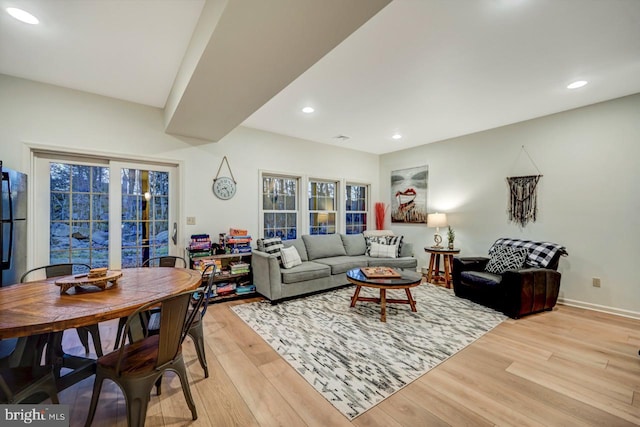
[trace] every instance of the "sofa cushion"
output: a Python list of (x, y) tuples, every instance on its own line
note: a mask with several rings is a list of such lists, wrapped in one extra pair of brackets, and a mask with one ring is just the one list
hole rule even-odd
[(314, 262), (325, 264), (331, 267), (331, 274), (334, 275), (344, 273), (351, 269), (355, 268), (364, 267), (368, 265), (367, 260), (364, 256), (341, 256), (339, 257), (333, 257), (317, 259)]
[(331, 268), (327, 265), (309, 261), (301, 263), (303, 264), (287, 269), (281, 269), (281, 277), (282, 283), (289, 284), (310, 280), (323, 278), (331, 276)]
[(500, 274), (507, 270), (516, 270), (522, 268), (527, 258), (528, 253), (527, 249), (503, 245), (499, 245), (494, 248), (491, 254), (490, 259), (485, 268), (486, 272), (497, 274)]
[(392, 258), (369, 258), (368, 265), (374, 267), (385, 266), (395, 268), (401, 268), (415, 270), (417, 265), (417, 259), (412, 257)]
[(309, 260), (312, 261), (316, 259), (337, 256), (346, 256), (346, 252), (341, 238), (338, 234), (332, 234), (328, 235), (303, 235), (302, 238), (305, 244)]
[(460, 275), (463, 282), (470, 284), (478, 285), (483, 286), (496, 286), (500, 283), (502, 279), (501, 275), (486, 272), (478, 271), (463, 271)]
[(413, 246), (411, 243), (403, 242), (403, 243), (400, 249), (399, 257), (411, 257), (414, 255), (413, 252)]
[(397, 258), (398, 248), (396, 244), (391, 245), (387, 244), (384, 244), (372, 241), (370, 245), (369, 252), (369, 256), (373, 258)]
[(302, 264), (301, 258), (296, 249), (294, 245), (289, 247), (284, 247), (280, 250), (281, 256), (282, 266), (286, 269), (288, 269), (298, 265)]
[(299, 255), (300, 255), (301, 261), (309, 261), (309, 260), (304, 242), (302, 239), (294, 239), (292, 240), (287, 240), (283, 241), (284, 248), (285, 247), (291, 247), (291, 246), (295, 247)]
[(340, 234), (345, 250), (347, 256), (363, 255), (365, 254), (367, 247), (365, 239), (363, 234)]

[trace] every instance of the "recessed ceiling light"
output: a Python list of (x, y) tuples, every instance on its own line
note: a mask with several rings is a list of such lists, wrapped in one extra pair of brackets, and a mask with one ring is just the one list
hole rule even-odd
[(588, 84), (588, 82), (584, 80), (580, 80), (572, 83), (567, 86), (567, 89), (576, 89), (584, 86)]
[(315, 111), (314, 108), (310, 107), (305, 107), (301, 110), (305, 113), (309, 114), (314, 112)]
[(392, 135), (392, 139), (397, 140), (401, 139), (402, 137), (402, 135), (398, 133), (396, 133)]
[(34, 25), (39, 23), (39, 21), (36, 17), (29, 13), (21, 9), (11, 7), (6, 9), (6, 10), (11, 16), (20, 21), (25, 23)]

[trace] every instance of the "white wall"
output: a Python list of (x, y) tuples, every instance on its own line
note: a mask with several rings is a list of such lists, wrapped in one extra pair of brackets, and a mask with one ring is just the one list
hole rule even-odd
[[(239, 127), (218, 143), (195, 140), (186, 141), (164, 133), (162, 110), (26, 80), (0, 75), (0, 158), (7, 167), (30, 173), (29, 145), (49, 146), (53, 149), (71, 149), (78, 152), (97, 152), (135, 158), (156, 158), (180, 163), (182, 171), (181, 206), (180, 213), (182, 230), (179, 245), (183, 248), (189, 235), (196, 233), (209, 233), (213, 238), (232, 227), (248, 229), (251, 234), (258, 235), (259, 170), (295, 173), (317, 177), (343, 178), (372, 184), (372, 194), (378, 194), (378, 162), (379, 156)], [(227, 156), (238, 185), (237, 195), (229, 201), (221, 201), (214, 196), (211, 190), (212, 183), (223, 156)], [(186, 216), (196, 216), (196, 226), (186, 226)], [(222, 175), (229, 174), (223, 166)]]
[[(559, 269), (562, 273), (560, 297), (568, 303), (640, 317), (640, 288), (636, 263), (640, 258), (640, 159), (640, 94), (537, 119), (381, 156), (380, 164), (381, 194), (389, 194), (389, 178), (391, 170), (429, 164), (428, 211), (447, 212), (450, 225), (456, 230), (456, 245), (461, 248), (461, 256), (486, 256), (489, 246), (497, 237), (513, 237), (556, 242), (567, 247), (569, 256), (561, 259)], [(505, 178), (509, 176), (536, 174), (536, 165), (542, 175), (538, 191), (538, 220), (522, 229), (507, 220), (508, 189)], [(403, 234), (419, 248), (432, 244), (434, 230), (423, 225), (393, 225), (392, 229)], [(592, 277), (601, 277), (602, 288), (592, 287)], [(419, 265), (426, 265), (425, 253), (420, 253)], [(523, 144), (533, 160), (535, 167), (522, 150)], [(446, 229), (441, 231), (446, 242)]]
[[(561, 260), (560, 269), (563, 275), (560, 297), (569, 302), (640, 316), (640, 293), (634, 265), (640, 254), (640, 197), (636, 188), (640, 178), (640, 94), (538, 119), (382, 156), (372, 155), (239, 127), (217, 144), (191, 140), (187, 142), (164, 133), (162, 110), (6, 76), (0, 74), (0, 157), (8, 167), (30, 173), (29, 158), (25, 143), (77, 150), (110, 153), (123, 156), (166, 159), (180, 163), (183, 177), (181, 212), (181, 246), (189, 234), (204, 232), (214, 235), (231, 227), (247, 228), (254, 235), (258, 230), (258, 169), (296, 173), (319, 177), (340, 177), (372, 183), (372, 201), (389, 201), (389, 171), (429, 164), (428, 210), (447, 212), (463, 255), (484, 255), (492, 241), (502, 235), (557, 242), (567, 247), (570, 256)], [(507, 222), (507, 176), (536, 173), (536, 169), (521, 151), (523, 144), (544, 176), (539, 185), (539, 220), (523, 229)], [(221, 160), (226, 154), (239, 185), (237, 195), (229, 201), (220, 201), (211, 194), (211, 184)], [(415, 244), (420, 265), (426, 265), (426, 256), (419, 248), (431, 244), (434, 230), (421, 225), (393, 225), (392, 228)], [(197, 226), (184, 226), (185, 216), (196, 216)], [(603, 286), (599, 289), (591, 286), (591, 277), (601, 277)]]

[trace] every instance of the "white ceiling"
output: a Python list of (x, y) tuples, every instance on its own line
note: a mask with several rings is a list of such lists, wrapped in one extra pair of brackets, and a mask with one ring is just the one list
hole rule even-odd
[[(244, 126), (374, 153), (384, 153), (513, 123), (626, 95), (640, 92), (640, 0), (394, 0), (245, 120)], [(204, 0), (122, 1), (0, 0), (0, 73), (11, 75), (164, 108), (204, 5)], [(42, 25), (30, 26), (11, 19), (3, 9), (12, 6), (24, 8), (40, 18)], [(587, 86), (570, 92), (565, 86), (578, 78), (590, 81)], [(308, 104), (317, 110), (309, 116), (299, 110)], [(390, 139), (394, 131), (404, 135), (400, 141)], [(335, 139), (338, 134), (351, 137), (346, 142)]]

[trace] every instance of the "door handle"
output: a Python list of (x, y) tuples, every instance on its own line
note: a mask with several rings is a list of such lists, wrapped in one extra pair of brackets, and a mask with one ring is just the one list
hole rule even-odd
[(175, 246), (176, 244), (177, 246), (177, 224), (175, 221), (173, 224), (173, 228), (171, 238)]

